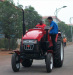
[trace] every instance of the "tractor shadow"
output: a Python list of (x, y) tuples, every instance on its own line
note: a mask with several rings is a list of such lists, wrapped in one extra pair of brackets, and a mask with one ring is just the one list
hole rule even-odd
[(31, 73), (46, 73), (46, 65), (33, 65), (30, 67), (26, 68), (21, 66), (20, 72)]
[[(47, 73), (46, 68), (46, 64), (41, 64), (43, 65), (39, 64), (41, 65), (33, 65), (30, 67), (26, 68), (22, 66), (21, 65), (20, 72), (21, 73), (28, 73), (26, 74), (30, 73), (34, 73), (32, 74), (37, 73), (41, 73), (42, 75), (42, 73), (46, 74)], [(52, 73), (55, 72), (59, 71), (64, 67), (60, 68), (54, 68), (53, 66), (53, 70)]]

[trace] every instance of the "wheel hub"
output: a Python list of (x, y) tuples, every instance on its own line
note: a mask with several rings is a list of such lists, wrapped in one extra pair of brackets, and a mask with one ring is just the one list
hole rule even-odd
[(20, 66), (18, 65), (20, 65), (18, 55), (16, 58), (16, 67), (19, 69)]
[(51, 57), (50, 63), (50, 67), (52, 70), (53, 66), (53, 57)]
[(63, 61), (63, 44), (61, 42), (61, 61)]

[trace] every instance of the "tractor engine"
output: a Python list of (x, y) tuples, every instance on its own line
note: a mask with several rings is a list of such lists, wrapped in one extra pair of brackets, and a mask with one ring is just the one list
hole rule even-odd
[[(38, 29), (37, 28), (31, 29), (28, 32), (26, 32), (26, 34), (22, 37), (21, 51), (20, 52), (21, 52), (21, 54), (25, 55), (27, 58), (38, 58), (41, 55), (43, 54), (43, 50), (42, 50), (42, 42), (44, 42), (43, 38), (44, 39), (44, 35), (45, 35), (45, 33), (43, 29), (40, 29), (40, 28)], [(42, 52), (41, 52), (42, 51)], [(41, 54), (42, 53), (42, 54)]]

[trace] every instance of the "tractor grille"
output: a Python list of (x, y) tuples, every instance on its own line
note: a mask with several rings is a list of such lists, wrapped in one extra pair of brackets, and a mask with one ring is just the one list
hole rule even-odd
[(24, 44), (24, 49), (27, 50), (33, 50), (34, 46), (35, 45), (30, 44), (28, 45), (27, 43), (25, 46)]

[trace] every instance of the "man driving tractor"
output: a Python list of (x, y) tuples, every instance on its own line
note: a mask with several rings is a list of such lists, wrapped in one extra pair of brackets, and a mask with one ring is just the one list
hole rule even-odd
[(41, 21), (40, 20), (39, 24), (36, 25), (36, 27), (40, 27), (44, 29), (44, 28), (46, 25)]

